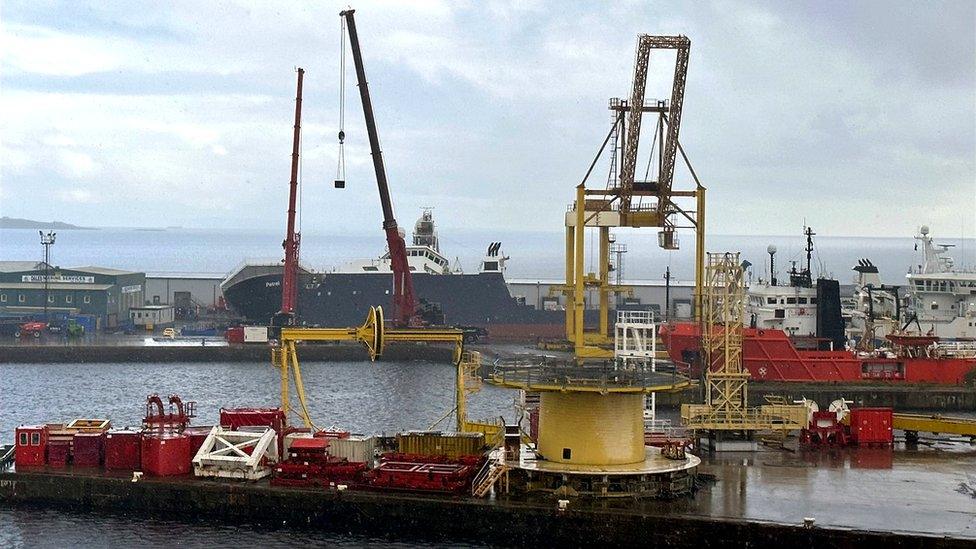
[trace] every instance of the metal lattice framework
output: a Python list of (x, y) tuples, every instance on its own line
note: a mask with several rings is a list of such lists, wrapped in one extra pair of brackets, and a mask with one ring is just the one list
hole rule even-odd
[(670, 106), (670, 113), (667, 136), (665, 141), (661, 172), (658, 183), (658, 208), (664, 210), (670, 201), (670, 194), (678, 145), (678, 138), (690, 50), (690, 40), (684, 36), (655, 36), (643, 34), (639, 36), (636, 53), (634, 77), (629, 106), (631, 106), (625, 143), (630, 146), (625, 147), (620, 178), (621, 194), (620, 209), (626, 215), (630, 211), (630, 196), (633, 191), (638, 148), (646, 86), (648, 63), (651, 49), (675, 49), (677, 54)]
[(260, 431), (237, 431), (224, 429), (219, 426), (214, 426), (193, 459), (194, 475), (200, 477), (233, 478), (251, 480), (256, 480), (271, 475), (272, 469), (269, 464), (277, 461), (278, 457), (276, 441), (277, 434), (271, 427)]
[(707, 259), (702, 338), (706, 366), (706, 403), (711, 405), (714, 410), (729, 417), (743, 416), (747, 403), (747, 382), (750, 375), (742, 370), (742, 333), (744, 310), (744, 293), (743, 269), (739, 261), (739, 252), (733, 253), (709, 253)]
[(745, 289), (742, 265), (738, 253), (709, 253), (706, 264), (702, 319), (702, 347), (704, 351), (705, 379), (705, 404), (683, 404), (681, 414), (683, 423), (690, 428), (717, 431), (792, 430), (803, 428), (807, 416), (803, 406), (775, 403), (753, 408), (748, 408), (748, 382), (750, 375), (742, 366), (742, 339)]

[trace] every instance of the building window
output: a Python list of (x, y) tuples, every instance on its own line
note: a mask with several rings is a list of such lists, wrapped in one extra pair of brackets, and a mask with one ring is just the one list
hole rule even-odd
[(774, 305), (776, 304), (776, 299), (772, 297), (768, 297), (767, 300), (767, 304)]
[(809, 303), (812, 305), (817, 304), (817, 298), (813, 297), (812, 296), (809, 300)]
[(31, 445), (34, 446), (39, 446), (40, 444), (40, 433), (36, 432), (32, 432), (34, 433), (31, 433)]
[(807, 298), (805, 297), (801, 297), (799, 298), (798, 299), (798, 303), (801, 304), (807, 304)]
[(797, 298), (793, 297), (790, 297), (786, 299), (787, 304), (796, 304), (797, 302)]
[(54, 303), (55, 299), (53, 295), (48, 295), (48, 299), (47, 297), (48, 303)]
[(73, 296), (69, 294), (65, 296), (65, 302), (69, 304), (73, 302)]
[(4, 302), (3, 303), (7, 302), (7, 298), (6, 294), (0, 294), (0, 302)]
[(26, 300), (24, 294), (19, 294), (18, 297), (18, 302), (20, 303), (24, 303)]
[(934, 302), (931, 305), (931, 309), (934, 310), (938, 310), (938, 303)]
[(91, 302), (91, 296), (89, 295), (85, 295), (83, 299), (84, 303), (86, 304), (90, 304)]
[(19, 437), (20, 441), (20, 443), (19, 441), (20, 446), (27, 446), (28, 444), (28, 433), (24, 432), (21, 432)]
[(570, 448), (563, 448), (563, 459), (566, 460), (570, 460), (571, 458), (572, 452)]

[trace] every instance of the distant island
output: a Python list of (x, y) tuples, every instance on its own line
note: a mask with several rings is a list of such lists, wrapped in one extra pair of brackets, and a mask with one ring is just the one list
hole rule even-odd
[(4, 216), (0, 218), (0, 229), (41, 229), (70, 230), (92, 230), (95, 228), (89, 227), (84, 227), (58, 221), (53, 221), (47, 222), (30, 220), (26, 219), (14, 218)]

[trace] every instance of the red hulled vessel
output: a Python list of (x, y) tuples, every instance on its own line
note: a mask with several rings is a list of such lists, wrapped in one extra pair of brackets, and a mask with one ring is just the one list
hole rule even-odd
[[(892, 348), (866, 352), (843, 350), (799, 350), (784, 331), (772, 329), (743, 328), (742, 361), (754, 380), (796, 382), (879, 382), (960, 385), (971, 382), (976, 376), (976, 358), (971, 349), (940, 345), (938, 337), (891, 334), (888, 338)], [(694, 323), (672, 323), (660, 328), (661, 337), (672, 360), (691, 371), (691, 375), (698, 375), (701, 335), (700, 327)]]

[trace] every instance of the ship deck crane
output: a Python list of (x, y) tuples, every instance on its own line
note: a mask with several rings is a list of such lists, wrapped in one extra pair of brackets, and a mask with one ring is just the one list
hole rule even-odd
[(282, 244), (284, 251), (284, 265), (281, 288), (282, 292), (281, 309), (272, 320), (272, 325), (277, 326), (295, 325), (297, 301), (297, 278), (300, 242), (300, 233), (296, 232), (295, 225), (299, 162), (302, 92), (304, 69), (298, 68), (295, 114), (289, 195), (286, 237)]
[(375, 173), (384, 217), (383, 228), (386, 236), (394, 279), (393, 310), (393, 323), (398, 326), (416, 324), (415, 315), (416, 301), (406, 251), (406, 246), (394, 215), (379, 139), (369, 92), (354, 17), (355, 10), (350, 9), (340, 12), (340, 16), (344, 18), (349, 38), (367, 130), (373, 165)]

